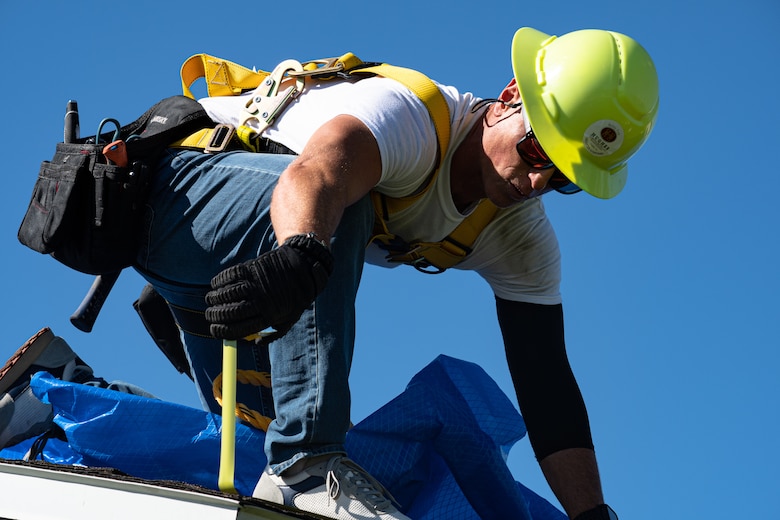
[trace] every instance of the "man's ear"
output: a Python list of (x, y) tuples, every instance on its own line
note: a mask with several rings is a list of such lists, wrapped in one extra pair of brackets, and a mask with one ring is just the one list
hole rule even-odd
[(513, 104), (518, 102), (521, 100), (519, 90), (515, 78), (512, 78), (508, 85), (504, 88), (499, 97), (500, 100), (508, 104)]

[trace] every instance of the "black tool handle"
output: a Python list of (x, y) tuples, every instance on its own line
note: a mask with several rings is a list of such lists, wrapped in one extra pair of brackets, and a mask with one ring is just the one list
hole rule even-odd
[(75, 143), (79, 137), (79, 126), (80, 128), (78, 109), (78, 103), (74, 100), (70, 100), (67, 104), (66, 112), (64, 120), (64, 143)]
[(78, 329), (87, 333), (91, 332), (102, 307), (119, 276), (121, 271), (101, 275), (97, 275), (90, 289), (77, 309), (70, 318), (71, 323)]

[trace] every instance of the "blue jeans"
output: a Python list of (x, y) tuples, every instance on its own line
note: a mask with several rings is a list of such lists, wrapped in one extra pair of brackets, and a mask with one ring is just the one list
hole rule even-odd
[[(139, 271), (169, 303), (198, 311), (206, 310), (204, 298), (212, 277), (225, 268), (257, 257), (276, 246), (270, 214), (271, 195), (279, 177), (295, 156), (232, 152), (212, 155), (183, 150), (168, 150), (158, 166), (149, 196), (146, 229), (138, 259)], [(373, 210), (369, 197), (365, 198), (346, 209), (332, 242), (335, 268), (326, 288), (284, 337), (266, 346), (245, 342), (239, 343), (238, 368), (246, 370), (268, 370), (263, 360), (270, 360), (273, 406), (260, 388), (240, 383), (236, 401), (269, 417), (275, 416), (267, 431), (265, 450), (271, 468), (278, 474), (302, 458), (327, 453), (343, 453), (345, 436), (349, 425), (350, 397), (348, 382), (354, 342), (355, 324), (354, 303), (362, 271), (365, 248), (373, 227)], [(212, 382), (222, 369), (222, 341), (184, 332), (183, 339), (203, 406), (215, 413), (222, 411), (212, 395)]]

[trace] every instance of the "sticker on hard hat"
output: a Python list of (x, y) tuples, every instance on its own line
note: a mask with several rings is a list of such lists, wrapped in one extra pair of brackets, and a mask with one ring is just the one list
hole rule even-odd
[(624, 134), (622, 127), (613, 120), (601, 120), (595, 122), (588, 127), (583, 138), (583, 143), (586, 149), (592, 154), (596, 156), (607, 156), (617, 151), (622, 145)]

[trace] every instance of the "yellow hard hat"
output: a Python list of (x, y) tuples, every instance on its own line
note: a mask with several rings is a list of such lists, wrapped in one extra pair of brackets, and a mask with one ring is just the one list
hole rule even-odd
[(521, 28), (515, 33), (512, 44), (512, 61), (514, 73), (529, 123), (541, 145), (552, 161), (570, 180), (585, 191), (597, 197), (607, 199), (616, 196), (624, 187), (627, 175), (627, 161), (644, 143), (652, 130), (658, 111), (659, 90), (656, 69), (648, 53), (634, 40), (620, 33), (591, 29), (572, 32), (557, 38), (531, 28)]

